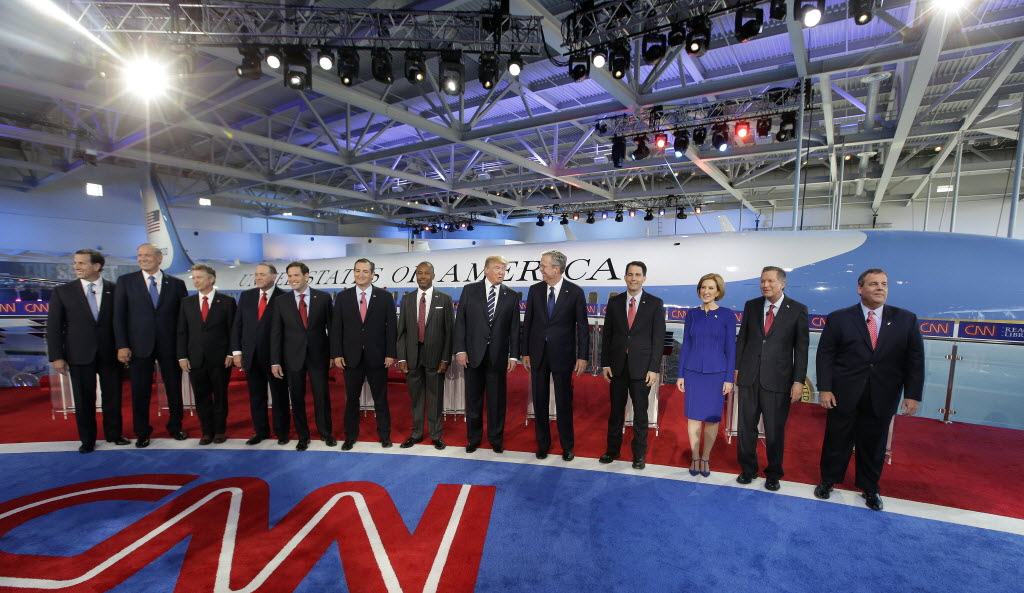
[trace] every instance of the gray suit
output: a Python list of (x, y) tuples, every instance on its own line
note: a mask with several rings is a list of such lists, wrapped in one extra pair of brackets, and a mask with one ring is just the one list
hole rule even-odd
[(418, 312), (422, 291), (418, 289), (405, 294), (401, 303), (397, 335), (397, 353), (399, 362), (406, 361), (408, 367), (407, 382), (411, 403), (413, 425), (410, 438), (417, 441), (423, 439), (424, 411), (426, 407), (431, 440), (440, 440), (442, 435), (441, 423), (443, 410), (443, 375), (437, 372), (441, 362), (450, 362), (454, 327), (454, 306), (450, 296), (434, 288), (430, 301), (425, 303), (427, 312), (423, 342), (418, 341)]

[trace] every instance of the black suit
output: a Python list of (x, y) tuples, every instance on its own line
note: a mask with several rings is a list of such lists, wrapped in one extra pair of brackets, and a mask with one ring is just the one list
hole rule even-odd
[(467, 353), (468, 364), (465, 370), (467, 441), (470, 446), (480, 446), (482, 436), (484, 399), (486, 395), (488, 441), (492, 447), (503, 446), (503, 435), (506, 412), (507, 371), (509, 360), (518, 358), (520, 349), (520, 329), (519, 294), (503, 283), (496, 288), (496, 304), (493, 320), (488, 316), (486, 280), (466, 284), (461, 294), (453, 339), (453, 353)]
[(408, 372), (406, 376), (411, 402), (413, 424), (410, 438), (417, 441), (423, 438), (424, 407), (428, 421), (431, 440), (440, 440), (442, 436), (442, 427), (444, 375), (438, 373), (441, 362), (450, 362), (454, 327), (454, 309), (451, 297), (435, 288), (429, 302), (424, 302), (426, 317), (423, 342), (419, 340), (418, 321), (421, 291), (417, 289), (404, 295), (400, 309), (397, 334), (397, 359), (407, 363)]
[(841, 484), (845, 475), (852, 448), (856, 445), (856, 486), (868, 493), (876, 493), (884, 462), (889, 424), (899, 405), (901, 393), (905, 399), (921, 400), (924, 378), (924, 355), (923, 342), (916, 315), (908, 311), (887, 305), (883, 308), (876, 347), (872, 349), (865, 317), (859, 304), (833, 312), (828, 317), (818, 345), (816, 361), (818, 388), (821, 392), (830, 391), (835, 395), (836, 406), (828, 411), (821, 461), (821, 480)]
[(236, 312), (236, 301), (231, 297), (215, 291), (212, 301), (208, 301), (209, 310), (205, 322), (202, 317), (200, 304), (203, 297), (199, 294), (191, 295), (182, 300), (179, 316), (177, 349), (179, 360), (188, 359), (190, 366), (190, 379), (203, 436), (223, 436), (226, 432), (226, 421), (228, 412), (227, 391), (230, 378), (230, 367), (225, 367), (225, 361), (231, 354), (230, 344), (231, 332)]
[(523, 329), (524, 355), (530, 357), (536, 435), (538, 451), (547, 452), (551, 442), (549, 417), (550, 383), (553, 378), (559, 438), (564, 453), (574, 448), (572, 373), (577, 359), (587, 359), (589, 355), (589, 331), (584, 292), (578, 285), (563, 278), (560, 292), (556, 296), (553, 312), (549, 318), (547, 304), (550, 288), (545, 282), (536, 283), (529, 288)]
[(645, 458), (649, 427), (648, 408), (650, 388), (646, 384), (646, 376), (648, 372), (660, 373), (666, 326), (663, 300), (643, 291), (635, 304), (633, 325), (628, 324), (628, 293), (622, 293), (609, 298), (606, 310), (602, 342), (601, 366), (610, 368), (612, 373), (610, 388), (611, 409), (608, 423), (607, 450), (617, 456), (621, 447), (626, 399), (631, 398), (634, 413), (632, 451), (634, 459)]
[(387, 369), (384, 358), (396, 358), (396, 317), (393, 296), (386, 290), (372, 286), (367, 289), (366, 320), (361, 318), (358, 300), (359, 291), (358, 287), (349, 288), (336, 295), (335, 312), (331, 335), (332, 357), (343, 357), (345, 361), (344, 373), (346, 388), (345, 441), (356, 441), (359, 435), (359, 401), (364, 381), (368, 383), (373, 397), (378, 436), (381, 441), (390, 441), (390, 415), (387, 397)]
[(163, 273), (157, 306), (153, 306), (147, 282), (141, 271), (124, 274), (118, 279), (115, 295), (114, 326), (117, 348), (131, 348), (130, 372), (132, 391), (133, 427), (137, 438), (149, 438), (153, 429), (149, 422), (149, 412), (152, 390), (154, 366), (158, 362), (168, 402), (169, 414), (166, 428), (172, 435), (181, 431), (183, 415), (181, 372), (177, 359), (176, 345), (177, 325), (181, 301), (188, 294), (183, 280)]
[(232, 333), (231, 352), (241, 352), (249, 393), (251, 415), (256, 436), (267, 439), (271, 433), (267, 418), (268, 388), (272, 404), (273, 431), (277, 439), (288, 439), (290, 429), (290, 410), (287, 381), (273, 377), (270, 367), (271, 326), (275, 308), (281, 303), (280, 299), (291, 296), (291, 292), (275, 287), (268, 300), (263, 315), (259, 317), (259, 302), (262, 296), (259, 287), (240, 293)]
[(330, 343), (328, 336), (332, 316), (331, 299), (329, 293), (309, 287), (306, 300), (307, 324), (303, 325), (294, 291), (275, 303), (271, 327), (270, 364), (282, 366), (287, 380), (294, 422), (299, 439), (307, 441), (311, 438), (306, 414), (305, 399), (307, 373), (313, 395), (315, 421), (321, 439), (333, 438), (333, 430), (329, 387)]
[(784, 295), (781, 301), (774, 306), (774, 320), (766, 336), (764, 331), (765, 297), (759, 297), (746, 302), (736, 345), (736, 356), (738, 376), (738, 411), (739, 415), (738, 446), (738, 459), (742, 472), (749, 476), (756, 476), (759, 470), (756, 450), (759, 418), (763, 415), (764, 419), (768, 465), (764, 471), (767, 478), (781, 479), (783, 475), (784, 430), (791, 404), (790, 391), (794, 383), (803, 383), (806, 378), (809, 339), (808, 310), (805, 305)]
[(97, 436), (95, 411), (96, 403), (96, 376), (99, 375), (103, 401), (103, 428), (105, 441), (115, 441), (122, 437), (121, 390), (120, 370), (117, 359), (113, 325), (115, 283), (100, 279), (94, 288), (101, 298), (98, 319), (94, 318), (83, 287), (79, 279), (57, 287), (51, 293), (46, 331), (49, 361), (63, 360), (67, 363), (76, 411), (76, 422), (81, 443), (94, 446)]

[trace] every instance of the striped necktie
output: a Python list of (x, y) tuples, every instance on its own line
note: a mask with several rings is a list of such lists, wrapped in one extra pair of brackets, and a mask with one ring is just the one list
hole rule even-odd
[(495, 311), (496, 297), (496, 286), (492, 286), (487, 300), (487, 304), (488, 318), (489, 322), (493, 322), (494, 318)]

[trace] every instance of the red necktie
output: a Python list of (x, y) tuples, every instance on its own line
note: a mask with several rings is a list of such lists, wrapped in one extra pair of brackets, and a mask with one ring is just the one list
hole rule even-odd
[(261, 320), (266, 308), (267, 304), (267, 294), (263, 290), (261, 298), (258, 305), (258, 321)]
[(425, 341), (425, 329), (426, 307), (425, 293), (422, 293), (418, 313), (418, 341), (421, 343)]
[(359, 306), (361, 321), (365, 322), (367, 307), (365, 296), (365, 292), (361, 292)]
[(765, 318), (764, 327), (764, 333), (767, 334), (770, 330), (774, 320), (774, 305), (770, 305), (769, 310)]
[(635, 297), (631, 297), (627, 314), (627, 320), (628, 326), (631, 330), (635, 317), (636, 310), (635, 305)]
[(867, 326), (869, 333), (871, 344), (873, 349), (877, 347), (878, 333), (877, 326), (874, 312), (869, 310), (867, 320)]
[(305, 295), (300, 293), (299, 298), (299, 315), (304, 327), (308, 327), (307, 307), (304, 299)]
[(202, 296), (202, 301), (201, 312), (202, 320), (205, 324), (209, 311), (209, 305), (207, 296)]

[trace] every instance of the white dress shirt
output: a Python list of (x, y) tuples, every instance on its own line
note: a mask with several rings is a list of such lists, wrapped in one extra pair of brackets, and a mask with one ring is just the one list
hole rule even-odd
[(89, 293), (89, 285), (90, 283), (94, 284), (95, 299), (97, 310), (98, 312), (101, 307), (103, 291), (103, 279), (99, 277), (96, 281), (92, 282), (84, 279), (80, 279), (83, 289), (87, 299), (88, 300), (90, 296)]
[(163, 275), (162, 271), (158, 270), (155, 274), (150, 274), (144, 271), (141, 272), (143, 276), (144, 281), (147, 292), (149, 291), (150, 287), (150, 283), (149, 276), (152, 275), (155, 279), (156, 288), (159, 295), (162, 288), (162, 279)]
[(876, 326), (876, 338), (880, 337), (882, 326), (882, 317), (884, 304), (876, 309), (870, 309), (863, 304), (863, 301), (860, 305), (865, 323), (865, 328), (867, 321), (869, 311), (874, 311)]
[(784, 292), (780, 296), (777, 302), (771, 303), (766, 297), (764, 300), (763, 312), (762, 317), (762, 327), (764, 327), (765, 322), (767, 318), (769, 307), (775, 307), (774, 315), (777, 317), (779, 311), (782, 303), (785, 298)]

